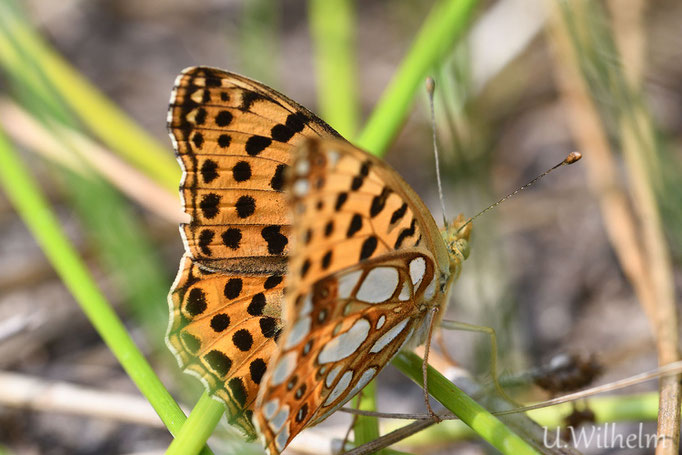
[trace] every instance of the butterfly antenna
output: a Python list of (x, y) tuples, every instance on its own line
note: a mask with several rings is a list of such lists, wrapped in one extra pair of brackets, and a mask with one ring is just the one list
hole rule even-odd
[(523, 190), (533, 185), (539, 180), (549, 174), (556, 169), (562, 166), (572, 164), (581, 159), (582, 155), (580, 152), (574, 151), (567, 155), (565, 159), (551, 168), (547, 170), (516, 190), (502, 198), (493, 204), (489, 206), (471, 218), (456, 231), (459, 232), (476, 218), (499, 205), (508, 199), (514, 196)]
[(432, 77), (426, 77), (426, 87), (429, 100), (432, 132), (433, 148), (434, 152), (437, 181), (439, 196), (441, 204), (444, 226), (447, 226), (447, 219), (442, 188), (441, 176), (440, 175), (439, 156), (437, 146), (435, 120), (434, 103), (435, 81)]

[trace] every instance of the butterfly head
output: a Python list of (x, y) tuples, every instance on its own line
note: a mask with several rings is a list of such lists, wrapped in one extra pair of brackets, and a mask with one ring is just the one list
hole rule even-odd
[(472, 227), (472, 223), (468, 223), (469, 219), (465, 218), (463, 214), (459, 214), (458, 216), (444, 227), (442, 231), (442, 235), (448, 249), (450, 258), (450, 265), (451, 273), (456, 274), (459, 270), (463, 261), (467, 259), (470, 251), (469, 244), (469, 240)]

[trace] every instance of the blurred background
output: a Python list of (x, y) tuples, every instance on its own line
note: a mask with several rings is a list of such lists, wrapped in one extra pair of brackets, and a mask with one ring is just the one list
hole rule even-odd
[[(673, 0), (574, 1), (484, 0), (470, 3), (465, 32), (430, 74), (436, 79), (436, 122), (448, 219), (461, 212), (469, 217), (580, 149), (583, 161), (558, 171), (475, 221), (471, 254), (454, 289), (446, 318), (495, 328), (500, 339), (500, 364), (507, 377), (542, 367), (556, 354), (573, 353), (593, 358), (603, 372), (600, 383), (648, 370), (676, 356), (676, 295), (681, 287), (682, 237), (682, 4)], [(65, 0), (58, 2), (0, 0), (0, 123), (3, 133), (39, 185), (66, 234), (129, 332), (175, 398), (189, 409), (202, 391), (199, 382), (182, 374), (163, 343), (168, 316), (166, 297), (183, 251), (177, 225), (181, 214), (177, 190), (180, 174), (164, 125), (170, 92), (176, 74), (189, 65), (212, 65), (262, 81), (321, 115), (351, 141), (358, 135), (413, 42), (435, 2), (422, 0), (342, 2), (348, 7), (337, 17), (351, 32), (336, 55), (325, 42), (322, 2), (258, 0), (138, 1), (126, 0)], [(87, 319), (4, 191), (0, 195), (0, 453), (27, 454), (161, 453), (172, 439)], [(406, 119), (384, 157), (415, 188), (440, 223), (427, 96), (420, 86)], [(378, 379), (378, 409), (393, 412), (423, 412), (423, 393), (390, 365)], [(442, 337), (450, 355), (467, 370), (489, 382), (490, 348), (485, 335), (445, 331)], [(490, 450), (483, 442), (437, 441), (442, 454), (457, 448), (473, 454)], [(330, 93), (336, 82), (353, 96), (338, 109)], [(522, 400), (541, 400), (548, 394), (528, 386), (517, 391)], [(334, 428), (346, 428), (350, 419), (344, 414), (329, 420)], [(218, 435), (215, 450), (229, 450), (229, 438)], [(654, 391), (657, 384), (648, 382), (635, 390)], [(655, 420), (645, 426), (655, 432)]]

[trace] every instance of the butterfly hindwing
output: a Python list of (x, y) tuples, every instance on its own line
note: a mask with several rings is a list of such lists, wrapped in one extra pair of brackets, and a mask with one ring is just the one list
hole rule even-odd
[(279, 308), (271, 303), (282, 301), (283, 277), (277, 274), (268, 276), (230, 276), (202, 269), (189, 256), (184, 255), (170, 298), (172, 317), (167, 336), (168, 344), (185, 370), (200, 378), (214, 395), (222, 399), (228, 407), (228, 420), (237, 425), (249, 436), (255, 436), (248, 411), (252, 406), (269, 358), (276, 349), (276, 341), (282, 330)]
[(288, 179), (293, 215), (292, 246), (285, 304), (285, 328), (260, 389), (254, 419), (271, 453), (279, 453), (297, 433), (307, 426), (320, 422), (364, 387), (417, 331), (421, 333), (426, 316), (424, 303), (443, 299), (442, 287), (446, 282), (429, 245), (436, 239), (430, 223), (435, 224), (421, 202), (404, 193), (400, 177), (384, 163), (347, 144), (333, 141), (309, 140), (299, 147)]
[[(410, 338), (416, 329), (422, 325), (425, 315), (414, 303), (415, 292), (424, 293), (429, 283), (433, 282), (433, 260), (419, 252), (414, 251), (380, 257), (320, 280), (298, 306), (296, 318), (269, 365), (269, 375), (261, 391), (262, 397), (254, 417), (271, 453), (280, 453), (291, 439), (306, 427), (320, 422), (355, 395), (373, 379)], [(422, 275), (423, 283), (412, 284), (409, 263), (428, 264)]]

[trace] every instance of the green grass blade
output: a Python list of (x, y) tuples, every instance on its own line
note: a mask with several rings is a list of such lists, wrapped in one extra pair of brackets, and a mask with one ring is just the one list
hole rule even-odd
[[(511, 455), (534, 454), (538, 452), (501, 421), (472, 399), (436, 370), (429, 366), (428, 373), (428, 390), (430, 394), (456, 415), (483, 439), (503, 453)], [(391, 363), (421, 387), (423, 382), (422, 371), (422, 359), (412, 352), (402, 351)]]
[[(315, 65), (317, 74), (318, 96), (320, 108), (320, 116), (344, 136), (351, 137), (355, 133), (359, 119), (359, 111), (355, 79), (356, 69), (354, 51), (355, 19), (353, 3), (349, 0), (310, 0), (308, 3), (309, 21), (315, 55)], [(376, 439), (380, 436), (378, 420), (372, 417), (358, 416), (353, 426), (355, 444), (360, 445)], [(362, 399), (355, 399), (355, 406), (365, 410), (376, 410), (376, 387), (373, 381), (362, 390)]]
[(241, 43), (239, 50), (243, 64), (243, 72), (252, 78), (273, 87), (278, 86), (276, 70), (279, 65), (279, 50), (278, 29), (282, 5), (273, 0), (251, 0), (243, 3), (240, 27), (240, 39)]
[(198, 453), (211, 435), (223, 414), (225, 410), (224, 405), (213, 399), (205, 391), (194, 407), (190, 415), (166, 451), (166, 455), (181, 455)]
[(478, 0), (441, 0), (432, 9), (421, 28), (408, 53), (397, 70), (362, 132), (356, 141), (357, 145), (374, 154), (382, 155), (396, 136), (406, 117), (415, 94), (423, 85), (428, 72), (442, 60), (452, 49), (454, 44), (467, 28)]
[(348, 0), (312, 0), (308, 1), (309, 19), (314, 50), (320, 116), (336, 129), (339, 133), (348, 138), (352, 138), (356, 132), (359, 118), (358, 91), (356, 84), (356, 63), (354, 50), (355, 44), (355, 14), (353, 1)]
[[(315, 55), (315, 62), (320, 116), (344, 136), (352, 137), (355, 133), (359, 119), (359, 108), (357, 98), (357, 88), (355, 83), (356, 69), (354, 51), (355, 19), (353, 3), (348, 0), (310, 0), (308, 3), (309, 21)], [(380, 437), (378, 420), (372, 417), (358, 416), (353, 427), (355, 444), (360, 445)], [(365, 410), (376, 410), (376, 387), (373, 381), (362, 390), (362, 399), (355, 399), (355, 406)]]
[[(444, 1), (434, 7), (424, 24), (411, 50), (404, 60), (358, 140), (358, 144), (371, 152), (382, 155), (395, 135), (407, 114), (413, 98), (429, 69), (437, 63), (450, 49), (469, 21), (475, 1)], [(311, 0), (309, 4), (310, 20), (316, 55), (321, 116), (344, 135), (354, 130), (359, 111), (355, 99), (356, 89), (353, 83), (355, 66), (351, 51), (352, 4), (344, 0)], [(354, 427), (355, 443), (359, 445), (379, 438), (378, 420), (372, 417), (359, 416)], [(371, 382), (363, 391), (362, 401), (355, 403), (365, 410), (376, 410), (375, 384)]]
[[(383, 155), (405, 119), (413, 99), (430, 68), (436, 65), (449, 51), (469, 23), (476, 1), (472, 0), (459, 1), (445, 0), (434, 6), (421, 28), (409, 52), (402, 62), (356, 142), (358, 146), (378, 155)], [(378, 422), (376, 418), (359, 416), (354, 427), (355, 443), (359, 445), (375, 439), (379, 436)], [(376, 410), (374, 382), (363, 390), (363, 400), (360, 404), (363, 410)]]
[(132, 309), (137, 321), (144, 324), (148, 338), (155, 346), (162, 345), (168, 323), (168, 305), (166, 300), (170, 283), (157, 248), (129, 205), (116, 190), (105, 182), (97, 178), (87, 178), (68, 172), (66, 180), (69, 198), (87, 229), (87, 234), (95, 248), (98, 259), (112, 276), (121, 297), (125, 301), (126, 307)]
[[(370, 442), (380, 437), (379, 425), (377, 417), (361, 416), (357, 416), (353, 429), (353, 443), (357, 446)], [(354, 400), (355, 408), (363, 410), (372, 411), (376, 411), (376, 381), (372, 381), (361, 391), (361, 395)], [(385, 454), (387, 452), (381, 451), (379, 453)]]
[(112, 102), (75, 70), (43, 40), (27, 21), (6, 4), (0, 1), (0, 16), (3, 17), (2, 26), (6, 34), (14, 38), (19, 54), (29, 56), (40, 73), (61, 100), (77, 117), (85, 125), (111, 149), (125, 158), (159, 183), (170, 190), (176, 190), (180, 175), (180, 171), (172, 154), (136, 124)]
[(179, 431), (185, 419), (184, 414), (163, 385), (134, 343), (120, 320), (108, 304), (85, 266), (64, 234), (55, 216), (41, 193), (37, 184), (16, 154), (3, 132), (0, 131), (0, 184), (4, 189), (9, 199), (38, 242), (48, 259), (97, 331), (133, 381), (157, 412), (164, 423), (172, 433)]
[[(23, 101), (23, 104), (27, 107), (61, 119), (64, 114), (64, 109), (49, 91), (36, 69), (29, 64), (26, 56), (21, 54), (13, 37), (7, 33), (7, 29), (2, 18), (0, 5), (0, 64), (7, 76), (9, 86), (15, 88), (16, 96)], [(40, 98), (42, 102), (37, 103), (34, 98)]]
[[(150, 326), (160, 342), (165, 332), (167, 308), (165, 301), (168, 289), (168, 281), (164, 267), (136, 217), (129, 208), (127, 202), (93, 172), (89, 179), (68, 173), (66, 180), (68, 193), (87, 229), (98, 255), (124, 292), (125, 302), (134, 310), (139, 320)], [(35, 117), (44, 120), (46, 129), (53, 132), (55, 139), (63, 143), (66, 149), (77, 149), (67, 135), (52, 127), (58, 122), (76, 130), (80, 124), (55, 92), (49, 90), (50, 84), (44, 78), (32, 55), (24, 53), (16, 36), (6, 32), (10, 27), (6, 22), (14, 18), (5, 16), (0, 22), (0, 59), (13, 83), (13, 87), (20, 96), (24, 106), (29, 107)]]
[[(655, 421), (657, 417), (659, 396), (657, 392), (651, 392), (633, 395), (619, 395), (589, 398), (586, 403), (590, 410), (594, 412), (596, 425), (602, 423)], [(476, 433), (459, 420), (451, 420), (430, 427), (405, 439), (405, 444), (409, 446), (432, 446), (450, 443), (476, 437)], [(565, 426), (565, 417), (569, 416), (574, 410), (573, 403), (565, 403), (560, 405), (529, 411), (527, 415), (540, 425), (549, 429), (552, 434), (556, 428)], [(391, 431), (404, 425), (404, 423), (390, 423), (387, 427), (387, 431)]]

